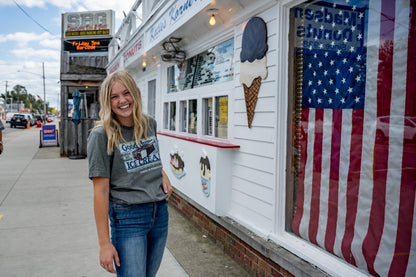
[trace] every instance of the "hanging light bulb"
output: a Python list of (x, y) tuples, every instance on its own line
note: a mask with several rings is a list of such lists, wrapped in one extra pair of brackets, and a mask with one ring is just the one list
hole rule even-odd
[(214, 26), (216, 23), (215, 17), (213, 13), (209, 21), (209, 24), (212, 26)]

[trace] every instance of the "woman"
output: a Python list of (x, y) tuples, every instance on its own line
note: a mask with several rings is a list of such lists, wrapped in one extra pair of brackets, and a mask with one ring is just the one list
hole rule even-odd
[[(89, 163), (89, 178), (93, 180), (94, 190), (94, 211), (100, 249), (100, 264), (105, 270), (123, 277), (132, 276), (155, 276), (161, 262), (166, 242), (168, 229), (168, 215), (166, 199), (170, 197), (173, 189), (167, 176), (162, 167), (156, 135), (156, 121), (143, 113), (140, 91), (131, 75), (125, 71), (118, 71), (110, 75), (103, 81), (100, 91), (100, 119), (89, 136), (87, 148)], [(111, 242), (109, 232), (108, 217), (111, 224)]]

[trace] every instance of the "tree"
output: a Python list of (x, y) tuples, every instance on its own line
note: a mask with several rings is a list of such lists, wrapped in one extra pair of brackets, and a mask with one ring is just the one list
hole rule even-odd
[[(7, 104), (16, 103), (23, 103), (25, 109), (31, 109), (33, 113), (37, 113), (42, 114), (43, 112), (43, 105), (44, 101), (40, 99), (29, 93), (28, 93), (27, 89), (23, 86), (18, 84), (19, 85), (15, 85), (11, 91), (5, 91), (7, 92), (1, 94), (0, 97), (1, 98), (5, 99), (5, 103)], [(48, 111), (50, 110), (48, 101), (47, 103), (46, 101), (46, 110)]]

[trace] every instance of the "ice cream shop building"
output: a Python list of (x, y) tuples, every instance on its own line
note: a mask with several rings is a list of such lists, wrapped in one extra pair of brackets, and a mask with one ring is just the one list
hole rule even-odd
[(416, 219), (415, 215), (416, 161), (416, 3), (408, 0), (328, 0), (322, 1), (280, 0), (191, 0), (163, 1), (137, 0), (128, 13), (109, 46), (108, 74), (123, 69), (131, 72), (140, 87), (145, 111), (157, 120), (159, 146), (164, 167), (176, 189), (170, 202), (219, 246), (255, 276), (416, 276)]

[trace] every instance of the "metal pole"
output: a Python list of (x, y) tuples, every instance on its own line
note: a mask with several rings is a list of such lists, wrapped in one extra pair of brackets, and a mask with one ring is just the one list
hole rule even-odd
[(44, 97), (43, 101), (44, 99), (44, 124), (46, 121), (46, 99), (45, 84), (45, 75), (44, 66), (44, 62), (42, 62), (43, 76), (42, 74), (43, 80), (43, 85)]

